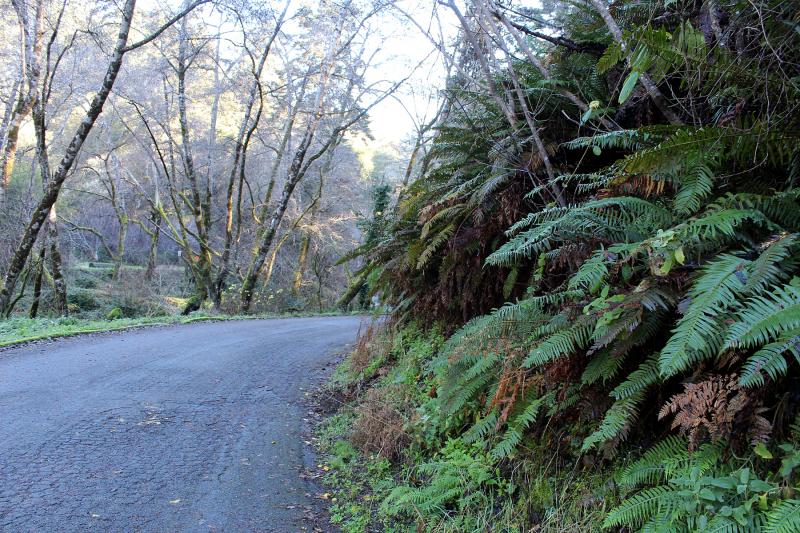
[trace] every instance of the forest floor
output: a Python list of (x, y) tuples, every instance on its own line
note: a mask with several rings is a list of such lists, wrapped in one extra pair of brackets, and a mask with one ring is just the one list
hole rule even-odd
[(0, 491), (0, 529), (136, 531), (311, 531), (321, 526), (319, 512), (324, 494), (313, 484), (315, 459), (308, 445), (309, 418), (306, 397), (322, 380), (340, 352), (353, 342), (362, 322), (360, 317), (322, 317), (190, 324), (141, 329), (110, 335), (87, 336), (11, 348), (0, 354), (0, 409), (7, 423), (0, 425), (0, 477), (8, 481)]

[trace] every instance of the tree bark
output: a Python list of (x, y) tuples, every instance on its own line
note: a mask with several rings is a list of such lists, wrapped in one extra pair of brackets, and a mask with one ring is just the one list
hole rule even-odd
[[(500, 21), (514, 40), (519, 48), (521, 49), (530, 63), (535, 66), (545, 80), (552, 79), (548, 69), (533, 53), (525, 39), (521, 36), (517, 27), (513, 26), (511, 22), (497, 9), (492, 9), (492, 15)], [(575, 105), (583, 112), (587, 111), (589, 108), (588, 104), (579, 97), (567, 89), (559, 87), (557, 90)], [(598, 120), (603, 126), (609, 129), (617, 129), (609, 120), (601, 116)]]
[[(234, 152), (234, 158), (227, 189), (226, 202), (226, 216), (225, 239), (219, 272), (214, 284), (213, 299), (215, 308), (219, 309), (222, 302), (222, 297), (230, 267), (231, 248), (233, 241), (233, 199), (237, 173), (239, 177), (239, 206), (241, 202), (241, 195), (245, 172), (246, 153), (252, 135), (258, 126), (263, 107), (261, 84), (260, 79), (271, 50), (272, 46), (280, 31), (289, 5), (287, 1), (276, 23), (275, 28), (264, 48), (257, 65), (253, 72), (253, 81), (238, 134)], [(258, 109), (251, 125), (252, 111), (257, 98), (259, 102)]]
[(150, 216), (150, 221), (153, 226), (153, 229), (150, 235), (151, 240), (148, 255), (148, 259), (144, 279), (148, 282), (152, 281), (156, 272), (158, 257), (158, 245), (160, 232), (161, 218), (161, 211), (157, 195), (156, 198), (156, 205), (151, 209)]
[(34, 281), (34, 285), (31, 305), (29, 311), (29, 318), (34, 319), (37, 317), (40, 303), (42, 282), (44, 271), (45, 249), (43, 246), (39, 253)]
[(68, 315), (68, 310), (67, 289), (66, 280), (63, 274), (63, 268), (57, 224), (56, 211), (54, 204), (48, 217), (47, 228), (47, 239), (49, 246), (49, 257), (50, 269), (53, 280), (53, 308), (57, 315)]
[(2, 154), (0, 158), (0, 206), (4, 203), (14, 166), (20, 128), (23, 122), (31, 112), (37, 99), (39, 85), (43, 35), (43, 24), (44, 0), (36, 0), (35, 11), (32, 19), (28, 10), (28, 4), (23, 0), (11, 0), (19, 20), (21, 44), (20, 57), (23, 65), (20, 92), (17, 104), (11, 116), (5, 138)]
[(0, 310), (8, 310), (18, 280), (43, 225), (57, 199), (64, 181), (75, 163), (79, 151), (100, 114), (113, 86), (122, 64), (136, 0), (126, 0), (122, 13), (122, 18), (116, 43), (102, 85), (90, 104), (87, 113), (77, 128), (55, 173), (49, 182), (41, 199), (35, 209), (9, 264), (5, 277), (4, 284), (0, 292)]
[(3, 117), (2, 123), (0, 123), (0, 154), (4, 154), (8, 132), (13, 114), (16, 107), (16, 103), (22, 80), (20, 79), (13, 84), (11, 93), (9, 97)]
[[(331, 51), (325, 59), (320, 77), (319, 86), (315, 100), (314, 113), (307, 124), (304, 135), (293, 157), (281, 197), (268, 225), (258, 240), (258, 244), (247, 273), (244, 279), (241, 292), (241, 307), (244, 313), (249, 312), (255, 287), (259, 273), (266, 259), (279, 225), (282, 220), (295, 187), (303, 177), (308, 168), (306, 161), (306, 156), (315, 137), (316, 131), (322, 118), (328, 82), (336, 58)], [(342, 32), (342, 26), (339, 25), (332, 50), (337, 48)], [(340, 131), (336, 131), (325, 147), (326, 151), (333, 139)], [(321, 156), (323, 152), (317, 152), (316, 157)]]
[(199, 307), (211, 293), (212, 287), (212, 253), (209, 242), (210, 206), (206, 205), (204, 197), (201, 193), (193, 158), (186, 106), (186, 75), (191, 60), (187, 56), (188, 36), (186, 19), (184, 18), (181, 25), (178, 62), (177, 66), (178, 88), (178, 114), (181, 136), (181, 152), (185, 173), (190, 185), (192, 214), (194, 220), (199, 249), (196, 267), (198, 274), (196, 281), (196, 296)]

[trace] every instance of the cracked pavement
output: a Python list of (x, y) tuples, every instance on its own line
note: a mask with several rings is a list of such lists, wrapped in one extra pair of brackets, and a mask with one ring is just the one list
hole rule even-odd
[(316, 490), (301, 475), (309, 459), (303, 440), (305, 411), (304, 393), (318, 381), (336, 354), (354, 341), (361, 317), (328, 317), (214, 322), (135, 330), (130, 332), (76, 337), (0, 351), (0, 531), (148, 531), (254, 531), (275, 532), (311, 530), (308, 510), (316, 507)]

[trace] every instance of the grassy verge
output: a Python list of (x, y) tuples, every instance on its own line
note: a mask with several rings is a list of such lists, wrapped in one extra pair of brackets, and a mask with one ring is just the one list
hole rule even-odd
[(28, 319), (30, 318), (14, 317), (0, 322), (0, 348), (34, 341), (85, 334), (123, 330), (140, 327), (191, 323), (201, 321), (215, 321), (322, 316), (338, 316), (344, 313), (335, 312), (267, 314), (251, 315), (223, 315), (197, 312), (187, 316), (173, 315), (150, 317), (107, 319), (99, 319), (71, 317)]
[(489, 453), (486, 438), (465, 436), (459, 428), (468, 422), (446, 411), (437, 398), (439, 351), (444, 339), (435, 328), (425, 331), (413, 325), (396, 332), (371, 327), (358, 342), (355, 351), (340, 365), (321, 394), (333, 408), (328, 418), (316, 429), (315, 442), (319, 450), (320, 472), (330, 506), (330, 521), (346, 533), (418, 531), (444, 532), (499, 531), (529, 531), (532, 523), (542, 532), (574, 532), (597, 531), (610, 502), (615, 501), (609, 485), (610, 470), (593, 470), (563, 463), (553, 451), (558, 442), (532, 441), (511, 460), (499, 461)]

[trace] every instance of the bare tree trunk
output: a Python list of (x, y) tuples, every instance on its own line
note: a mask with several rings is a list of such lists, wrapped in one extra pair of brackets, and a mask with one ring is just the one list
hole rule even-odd
[(199, 187), (191, 146), (191, 141), (186, 108), (186, 74), (191, 61), (195, 56), (191, 58), (187, 57), (188, 36), (186, 19), (184, 18), (181, 25), (181, 31), (177, 69), (178, 85), (178, 114), (181, 136), (181, 152), (186, 176), (190, 184), (192, 214), (194, 219), (199, 249), (199, 258), (196, 265), (198, 273), (196, 281), (196, 296), (198, 308), (211, 293), (212, 285), (212, 253), (208, 239), (210, 220), (208, 216), (210, 209), (205, 203)]
[[(324, 61), (314, 107), (314, 113), (307, 124), (305, 133), (296, 151), (289, 169), (286, 182), (280, 199), (267, 227), (260, 236), (257, 247), (244, 280), (241, 292), (241, 307), (244, 312), (248, 312), (251, 304), (254, 290), (259, 273), (266, 259), (279, 225), (282, 220), (295, 187), (304, 176), (312, 159), (306, 164), (306, 156), (313, 140), (318, 126), (322, 118), (328, 81), (335, 61), (332, 51)], [(335, 39), (337, 44), (331, 47), (331, 51), (338, 47), (338, 43), (341, 36), (342, 29), (340, 25)], [(324, 148), (327, 149), (339, 133), (337, 130)], [(323, 151), (314, 155), (318, 157), (322, 155)]]
[(62, 257), (60, 252), (56, 213), (56, 208), (54, 204), (51, 208), (51, 212), (48, 217), (47, 228), (47, 239), (50, 250), (49, 257), (50, 269), (53, 280), (54, 297), (53, 304), (55, 312), (60, 315), (67, 315), (68, 313), (66, 280), (63, 274), (63, 270)]
[(57, 199), (64, 181), (75, 163), (79, 151), (100, 114), (113, 86), (121, 66), (129, 33), (136, 0), (127, 0), (123, 8), (123, 13), (117, 41), (102, 84), (98, 92), (93, 99), (85, 116), (78, 127), (55, 173), (49, 182), (42, 198), (36, 207), (10, 262), (5, 277), (4, 284), (0, 293), (0, 310), (8, 311), (16, 285), (40, 231)]
[[(453, 0), (448, 0), (448, 5), (460, 22), (466, 38), (477, 57), (491, 95), (506, 117), (515, 135), (517, 128), (517, 122), (513, 109), (514, 95), (506, 95), (508, 100), (503, 99), (498, 92), (486, 55), (480, 48), (473, 32), (468, 22)], [(533, 140), (548, 175), (548, 186), (557, 202), (562, 207), (567, 206), (560, 187), (555, 181), (555, 173), (545, 146), (539, 134), (538, 129), (528, 115), (526, 115)], [(528, 108), (520, 91), (511, 65), (512, 70), (511, 75), (517, 86), (517, 99), (522, 98), (521, 103), (524, 109)]]
[[(269, 213), (269, 208), (277, 175), (286, 153), (286, 149), (291, 139), (292, 132), (299, 110), (302, 101), (305, 95), (308, 79), (308, 75), (306, 75), (303, 80), (297, 100), (297, 104), (293, 106), (289, 105), (287, 118), (280, 144), (279, 146), (269, 174), (268, 185), (258, 218), (259, 223), (266, 219)], [(288, 101), (291, 101), (287, 94)]]
[(3, 117), (2, 123), (0, 123), (0, 154), (4, 154), (8, 132), (18, 97), (18, 93), (22, 84), (22, 80), (20, 79), (13, 84), (11, 93), (9, 97)]
[[(514, 40), (519, 48), (523, 51), (530, 63), (535, 66), (545, 80), (552, 79), (549, 71), (543, 63), (534, 55), (527, 42), (520, 34), (520, 33), (500, 11), (493, 6), (492, 9), (492, 15), (500, 21)], [(587, 111), (589, 108), (588, 104), (579, 97), (567, 89), (561, 87), (556, 89), (564, 96), (574, 104), (583, 112)], [(617, 129), (609, 120), (604, 117), (600, 117), (599, 120), (602, 125), (609, 129)]]
[(304, 231), (302, 237), (297, 266), (296, 267), (293, 278), (293, 294), (298, 295), (303, 282), (303, 275), (306, 265), (311, 238), (311, 235), (309, 231)]
[(127, 215), (123, 214), (117, 216), (119, 226), (118, 230), (117, 243), (115, 251), (114, 262), (115, 262), (112, 276), (112, 280), (117, 281), (120, 279), (121, 270), (124, 259), (126, 237), (127, 239), (128, 224)]
[(44, 272), (45, 250), (43, 246), (39, 253), (39, 256), (36, 265), (36, 272), (34, 280), (34, 284), (32, 300), (29, 312), (29, 318), (34, 319), (37, 317), (40, 303), (42, 282)]
[(312, 235), (309, 226), (313, 225), (316, 219), (317, 213), (324, 189), (324, 183), (326, 175), (330, 172), (332, 168), (335, 151), (341, 141), (341, 135), (328, 152), (325, 162), (320, 170), (319, 176), (320, 176), (316, 193), (308, 207), (301, 217), (310, 211), (310, 221), (302, 232), (301, 245), (298, 260), (294, 274), (292, 288), (294, 296), (298, 295), (303, 283), (303, 277), (306, 266)]
[(17, 104), (11, 116), (5, 137), (2, 155), (0, 159), (0, 205), (3, 204), (14, 166), (20, 128), (23, 122), (31, 112), (37, 99), (40, 76), (41, 55), (42, 51), (44, 0), (36, 0), (34, 13), (32, 18), (28, 10), (28, 4), (23, 0), (12, 0), (12, 4), (17, 14), (20, 28), (20, 58), (23, 66), (20, 92)]
[[(57, 215), (55, 202), (48, 211), (46, 226), (46, 235), (44, 247), (49, 247), (49, 260), (54, 292), (53, 305), (55, 312), (60, 315), (68, 315), (66, 279), (63, 274), (62, 257), (60, 252)], [(46, 100), (42, 97), (36, 100), (33, 107), (33, 116), (37, 145), (37, 156), (39, 163), (42, 186), (46, 190), (51, 181), (51, 172), (46, 137)]]
[[(275, 28), (264, 48), (257, 65), (253, 72), (253, 81), (235, 146), (234, 159), (228, 184), (226, 199), (226, 217), (225, 240), (219, 272), (214, 285), (213, 298), (215, 308), (220, 308), (222, 297), (230, 267), (230, 258), (233, 239), (233, 197), (237, 174), (239, 178), (239, 207), (241, 203), (241, 197), (245, 171), (246, 154), (250, 139), (255, 130), (258, 126), (263, 107), (261, 83), (260, 79), (273, 44), (280, 31), (290, 2), (287, 2), (276, 23)], [(259, 102), (258, 109), (251, 125), (251, 116), (257, 97)]]
[(161, 218), (161, 212), (157, 195), (156, 200), (156, 205), (151, 209), (150, 216), (150, 221), (154, 228), (150, 234), (151, 239), (148, 256), (147, 267), (145, 272), (144, 279), (148, 282), (152, 281), (156, 272), (158, 256), (158, 245), (160, 232)]

